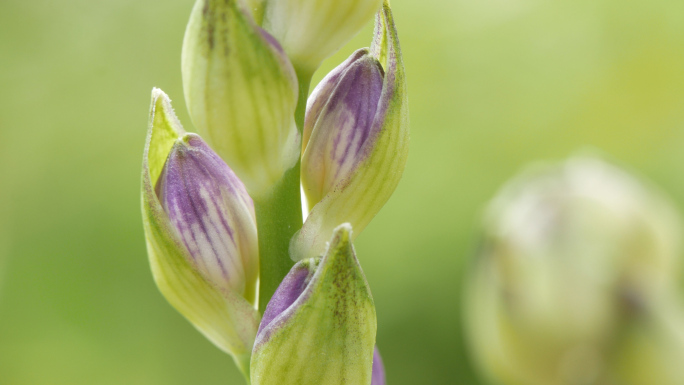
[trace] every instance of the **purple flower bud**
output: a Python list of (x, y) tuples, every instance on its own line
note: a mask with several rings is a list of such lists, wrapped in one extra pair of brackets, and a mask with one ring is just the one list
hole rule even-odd
[(192, 262), (203, 276), (218, 287), (235, 291), (254, 304), (259, 265), (255, 218), (253, 203), (243, 184), (226, 164), (197, 134), (187, 134), (175, 141), (156, 186), (156, 192), (164, 211), (168, 214), (170, 222), (189, 252)]
[(386, 203), (399, 183), (408, 157), (409, 130), (408, 125), (408, 103), (404, 70), (397, 33), (389, 5), (387, 0), (378, 14), (374, 41), (370, 49), (359, 50), (331, 73), (317, 86), (309, 100), (303, 133), (303, 150), (301, 166), (302, 183), (310, 211), (302, 229), (291, 239), (290, 255), (296, 261), (321, 255), (335, 227), (341, 223), (351, 223), (357, 236)]
[(373, 124), (382, 91), (384, 71), (378, 60), (370, 55), (368, 49), (362, 49), (357, 51), (345, 62), (327, 76), (317, 87), (309, 100), (304, 129), (302, 180), (310, 207), (316, 204), (332, 189), (338, 184), (350, 178), (360, 163), (368, 157), (381, 126)]

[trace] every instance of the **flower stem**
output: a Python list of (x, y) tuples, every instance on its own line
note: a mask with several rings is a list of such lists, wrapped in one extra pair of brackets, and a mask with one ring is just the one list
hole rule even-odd
[[(294, 264), (289, 255), (289, 244), (292, 237), (302, 226), (302, 209), (300, 187), (300, 162), (298, 161), (295, 166), (286, 172), (278, 184), (266, 196), (258, 197), (253, 197), (256, 213), (260, 258), (259, 310), (262, 314), (278, 286)], [(295, 122), (300, 133), (302, 132), (311, 75), (307, 72), (296, 71), (300, 80), (299, 91), (299, 98), (295, 113)]]
[(287, 171), (281, 180), (266, 197), (253, 197), (256, 215), (260, 258), (259, 309), (262, 314), (267, 304), (282, 280), (294, 264), (289, 255), (289, 246), (290, 238), (302, 227), (302, 215), (299, 177), (300, 173), (299, 161), (293, 168)]

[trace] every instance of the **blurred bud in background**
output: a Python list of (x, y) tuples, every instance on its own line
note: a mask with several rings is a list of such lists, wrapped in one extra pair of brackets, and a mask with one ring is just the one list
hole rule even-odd
[(143, 158), (142, 189), (143, 222), (149, 259), (156, 284), (169, 303), (188, 319), (196, 328), (221, 349), (232, 355), (245, 375), (249, 376), (249, 360), (260, 317), (255, 305), (255, 299), (259, 262), (253, 204), (243, 185), (222, 160), (195, 134), (186, 134), (173, 112), (169, 99), (160, 89), (153, 90), (149, 129)]
[(198, 0), (192, 12), (183, 43), (182, 68), (184, 92), (191, 118), (197, 130), (226, 162), (244, 183), (253, 197), (268, 193), (286, 171), (295, 165), (299, 155), (300, 137), (295, 125), (294, 113), (298, 97), (297, 79), (293, 67), (277, 41), (254, 23), (249, 12), (243, 8), (241, 1)]
[(673, 297), (679, 266), (681, 224), (670, 203), (654, 189), (615, 167), (593, 158), (576, 158), (559, 165), (531, 169), (506, 185), (491, 204), (485, 216), (483, 243), (469, 276), (464, 311), (469, 341), (477, 364), (492, 382), (507, 385), (536, 385), (683, 384), (684, 372), (681, 364), (663, 358), (676, 354), (684, 358), (684, 342), (681, 338), (682, 326)]
[(301, 170), (303, 188), (306, 194), (310, 212), (302, 228), (291, 241), (290, 253), (294, 260), (322, 255), (335, 227), (341, 223), (351, 223), (357, 236), (386, 203), (399, 183), (407, 160), (409, 139), (408, 104), (405, 75), (397, 33), (389, 5), (385, 4), (377, 16), (375, 38), (371, 48), (359, 50), (324, 78), (313, 92), (308, 102), (303, 134), (303, 148)]
[(364, 274), (356, 257), (351, 241), (351, 228), (348, 223), (335, 228), (328, 250), (323, 258), (305, 259), (295, 265), (282, 282), (266, 308), (254, 347), (251, 368), (252, 385), (291, 385), (371, 384), (373, 374), (373, 362), (377, 323), (374, 302)]
[(323, 60), (338, 50), (355, 35), (368, 23), (380, 7), (382, 0), (266, 0), (263, 26), (281, 42), (292, 61), (298, 70), (313, 74)]

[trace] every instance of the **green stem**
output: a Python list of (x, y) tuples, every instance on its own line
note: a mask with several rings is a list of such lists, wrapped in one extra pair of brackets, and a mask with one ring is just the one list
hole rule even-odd
[(292, 267), (294, 263), (289, 256), (289, 244), (291, 237), (302, 227), (302, 215), (300, 189), (300, 170), (299, 161), (293, 168), (287, 171), (281, 180), (266, 197), (253, 197), (256, 213), (259, 249), (260, 255), (260, 270), (259, 309), (262, 314), (267, 304), (282, 280)]
[[(262, 314), (275, 291), (294, 264), (289, 255), (289, 244), (292, 237), (302, 226), (302, 209), (300, 187), (300, 161), (294, 167), (287, 171), (277, 185), (267, 195), (260, 197), (253, 197), (256, 213), (260, 258), (259, 310)], [(307, 72), (296, 71), (300, 80), (298, 104), (295, 113), (295, 122), (300, 133), (302, 132), (311, 75)]]

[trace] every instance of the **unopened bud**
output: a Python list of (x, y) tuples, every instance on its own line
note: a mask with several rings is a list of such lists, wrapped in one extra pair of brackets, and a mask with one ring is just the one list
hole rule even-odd
[(260, 318), (253, 302), (258, 268), (256, 234), (252, 204), (240, 182), (220, 158), (209, 149), (198, 136), (185, 133), (174, 113), (168, 98), (161, 90), (153, 90), (149, 129), (143, 158), (142, 189), (143, 223), (146, 237), (148, 254), (155, 282), (165, 298), (201, 332), (221, 349), (232, 355), (243, 372), (248, 375), (250, 355)]
[(233, 290), (254, 304), (258, 276), (259, 258), (255, 217), (253, 203), (242, 183), (219, 156), (210, 149), (197, 134), (186, 134), (176, 141), (169, 155), (156, 187), (157, 194), (162, 205), (178, 235), (192, 256), (192, 262), (202, 274), (214, 284), (225, 290)]
[(250, 194), (259, 195), (267, 193), (296, 162), (299, 154), (300, 138), (294, 122), (294, 113), (298, 97), (297, 79), (293, 68), (278, 42), (264, 30), (257, 26), (239, 1), (207, 0), (197, 0), (186, 31), (183, 47), (182, 64), (184, 92), (191, 118), (198, 131), (227, 163), (245, 184)]
[(387, 3), (378, 14), (375, 39), (370, 50), (363, 49), (356, 52), (344, 63), (332, 72), (317, 86), (309, 100), (303, 134), (302, 181), (311, 210), (304, 225), (291, 241), (290, 252), (293, 259), (297, 260), (321, 255), (334, 228), (340, 223), (350, 222), (357, 236), (388, 200), (401, 179), (408, 154), (408, 105), (404, 72), (399, 43), (390, 8)]
[(323, 60), (338, 50), (354, 36), (372, 17), (380, 7), (382, 0), (346, 0), (340, 1), (318, 0), (277, 0), (267, 2), (263, 26), (281, 42), (292, 61), (299, 69), (313, 74)]
[(336, 229), (327, 252), (323, 258), (301, 260), (291, 269), (268, 304), (254, 346), (251, 365), (251, 377), (253, 385), (326, 385), (339, 384), (342, 378), (347, 384), (370, 384), (373, 376), (373, 361), (376, 330), (376, 317), (374, 303), (367, 283), (351, 244), (351, 228), (346, 224)]

